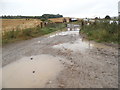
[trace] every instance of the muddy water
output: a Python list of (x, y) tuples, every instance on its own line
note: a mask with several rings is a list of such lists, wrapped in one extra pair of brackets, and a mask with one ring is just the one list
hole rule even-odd
[(53, 48), (63, 49), (67, 49), (77, 52), (78, 51), (83, 52), (87, 50), (92, 48), (94, 46), (88, 42), (84, 41), (83, 41), (80, 39), (77, 40), (73, 42), (65, 43), (64, 43), (56, 45), (53, 46)]
[(49, 36), (48, 38), (51, 38), (56, 36), (60, 36), (73, 35), (79, 35), (80, 26), (79, 25), (75, 25), (72, 27), (67, 27), (67, 31), (60, 32)]
[(51, 35), (47, 38), (51, 38), (56, 36), (60, 36), (73, 35), (79, 35), (79, 30), (74, 31), (70, 31), (68, 28), (68, 31), (66, 31), (54, 34), (55, 35)]
[(59, 58), (54, 57), (50, 55), (39, 55), (37, 56), (25, 57), (4, 67), (3, 68), (3, 88), (43, 88), (46, 83), (50, 81), (48, 80), (54, 79), (62, 69), (62, 66), (58, 59)]

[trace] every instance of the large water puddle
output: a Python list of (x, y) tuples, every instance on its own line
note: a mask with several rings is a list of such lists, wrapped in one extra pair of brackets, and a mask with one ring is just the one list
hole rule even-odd
[(57, 57), (54, 57), (50, 55), (36, 55), (38, 56), (25, 57), (4, 67), (3, 68), (3, 80), (2, 85), (3, 83), (2, 87), (5, 88), (43, 88), (46, 83), (55, 78), (62, 69), (63, 66), (62, 65), (59, 61)]

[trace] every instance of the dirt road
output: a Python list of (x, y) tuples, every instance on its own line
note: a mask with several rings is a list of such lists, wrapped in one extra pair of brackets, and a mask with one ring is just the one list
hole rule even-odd
[(90, 41), (84, 40), (79, 34), (79, 28), (75, 29), (75, 31), (67, 31), (59, 32), (49, 35), (25, 41), (19, 42), (13, 44), (7, 45), (3, 47), (3, 88), (26, 88), (24, 87), (31, 88), (117, 88), (118, 86), (118, 50), (112, 46), (108, 46)]

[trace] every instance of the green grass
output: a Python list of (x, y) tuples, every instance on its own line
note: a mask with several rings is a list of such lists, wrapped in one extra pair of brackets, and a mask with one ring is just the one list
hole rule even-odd
[(2, 34), (2, 43), (3, 45), (9, 43), (11, 43), (17, 41), (31, 39), (31, 38), (40, 36), (54, 32), (58, 30), (63, 30), (61, 29), (65, 28), (65, 24), (50, 24), (45, 27), (41, 28), (42, 27), (29, 28), (22, 30), (17, 30), (15, 31), (13, 30), (5, 32), (3, 36)]
[(120, 39), (119, 41), (118, 35), (120, 35), (120, 25), (114, 24), (115, 23), (111, 24), (110, 24), (106, 22), (104, 23), (100, 23), (92, 24), (88, 26), (86, 25), (83, 27), (82, 28), (80, 33), (82, 33), (86, 35), (87, 37), (87, 39), (92, 40), (94, 40), (98, 42), (102, 42), (113, 43), (119, 43), (120, 45)]

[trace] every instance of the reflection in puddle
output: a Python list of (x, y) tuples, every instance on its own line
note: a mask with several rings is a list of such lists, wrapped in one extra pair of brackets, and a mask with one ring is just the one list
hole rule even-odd
[(79, 35), (79, 30), (75, 30), (77, 31), (66, 31), (58, 33), (55, 34), (48, 37), (49, 38), (56, 37), (54, 36), (59, 36), (72, 35)]
[(3, 68), (3, 88), (40, 88), (44, 87), (45, 84), (50, 80), (56, 77), (58, 73), (62, 70), (62, 66), (59, 61), (58, 58), (48, 55), (37, 55), (39, 56), (25, 57), (4, 67)]
[(72, 35), (79, 35), (80, 25), (68, 24), (67, 27), (67, 31), (62, 32), (54, 34), (55, 35), (51, 35), (47, 38), (53, 38), (51, 37), (59, 36)]
[(69, 49), (73, 51), (81, 51), (81, 52), (92, 48), (93, 45), (88, 42), (84, 41), (83, 43), (83, 41), (79, 39), (79, 40), (74, 41), (76, 42), (66, 43), (55, 45), (54, 44), (53, 48), (64, 49)]

